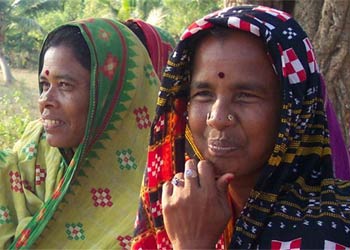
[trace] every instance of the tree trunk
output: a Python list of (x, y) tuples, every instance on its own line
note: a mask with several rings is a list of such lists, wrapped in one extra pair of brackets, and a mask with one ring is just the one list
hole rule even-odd
[(0, 49), (0, 69), (2, 70), (3, 78), (4, 81), (6, 85), (8, 85), (12, 84), (13, 80), (13, 79), (9, 65), (8, 65), (4, 55), (1, 48)]
[(292, 14), (305, 30), (313, 44), (321, 71), (325, 79), (329, 96), (333, 104), (343, 131), (344, 137), (348, 146), (350, 144), (349, 137), (350, 111), (350, 5), (350, 0), (270, 0), (224, 0), (224, 7), (235, 6), (245, 4), (258, 4), (276, 8)]

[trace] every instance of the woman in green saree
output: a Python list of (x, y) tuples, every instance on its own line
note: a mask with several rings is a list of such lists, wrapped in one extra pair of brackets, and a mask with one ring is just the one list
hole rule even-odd
[(39, 62), (40, 94), (39, 103), (42, 118), (29, 124), (21, 139), (17, 143), (12, 151), (0, 151), (0, 247), (14, 249), (42, 248), (61, 249), (95, 249), (128, 248), (133, 228), (133, 223), (137, 208), (138, 195), (146, 158), (146, 147), (159, 82), (145, 48), (133, 33), (121, 23), (106, 19), (90, 19), (67, 24), (56, 29), (49, 34), (44, 43)]

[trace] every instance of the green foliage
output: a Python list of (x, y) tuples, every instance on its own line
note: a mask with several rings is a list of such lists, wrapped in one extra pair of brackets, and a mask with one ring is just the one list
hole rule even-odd
[(156, 8), (162, 8), (163, 6), (163, 1), (161, 0), (135, 0), (130, 2), (130, 4), (132, 7), (133, 12), (131, 13), (131, 17), (135, 18), (139, 18), (144, 20), (147, 19), (152, 10)]
[(0, 43), (0, 50), (4, 46), (6, 54), (11, 66), (25, 68), (23, 67), (33, 68), (37, 61), (37, 56), (41, 41), (38, 37), (42, 38), (44, 31), (40, 25), (36, 20), (39, 14), (44, 12), (47, 13), (51, 11), (59, 9), (61, 6), (61, 1), (57, 0), (43, 0), (39, 1), (35, 0), (18, 0), (14, 1), (6, 0), (0, 0), (1, 2), (0, 21), (1, 19), (0, 37), (4, 38)]
[(26, 126), (31, 119), (30, 117), (29, 104), (25, 103), (25, 99), (22, 93), (17, 91), (10, 95), (6, 94), (0, 97), (0, 106), (2, 107), (0, 110), (0, 149), (11, 148), (18, 139), (23, 132)]
[(36, 32), (29, 32), (28, 36), (23, 36), (23, 33), (18, 30), (14, 30), (14, 29), (7, 32), (7, 38), (4, 44), (5, 46), (5, 53), (7, 56), (9, 64), (13, 67), (20, 68), (28, 68), (32, 69), (36, 68), (38, 60), (39, 49), (41, 44), (41, 39), (42, 35), (40, 35)]
[(12, 73), (15, 78), (14, 84), (8, 85), (4, 85), (0, 83), (0, 150), (7, 148), (11, 148), (14, 144), (21, 136), (28, 122), (39, 118), (40, 114), (38, 110), (38, 104), (37, 100), (39, 95), (37, 70), (25, 70), (13, 69)]
[(166, 16), (164, 22), (164, 23), (161, 27), (177, 37), (183, 32), (186, 27), (194, 21), (210, 13), (223, 7), (223, 0), (163, 0), (163, 4), (165, 9)]
[(118, 16), (119, 12), (122, 7), (122, 2), (119, 0), (86, 0), (83, 9), (83, 13), (82, 18), (97, 17), (111, 18), (114, 19)]
[[(206, 14), (223, 7), (223, 0), (39, 0), (0, 0), (0, 32), (4, 31), (6, 32), (6, 38), (4, 42), (6, 54), (12, 66), (36, 69), (37, 68), (39, 52), (43, 41), (48, 32), (62, 24), (82, 18), (99, 17), (111, 18), (121, 20), (125, 20), (132, 17), (144, 19), (149, 21), (153, 11), (157, 17), (155, 24), (171, 33), (177, 38), (189, 24)], [(2, 107), (0, 111), (0, 148), (8, 147), (12, 147), (14, 142), (20, 137), (27, 123), (36, 116), (32, 114), (37, 112), (37, 106), (33, 107), (29, 94), (21, 87), (19, 91), (5, 90), (0, 88), (0, 106)], [(0, 50), (2, 45), (1, 38), (2, 34), (0, 33)]]
[(0, 0), (0, 19), (6, 27), (6, 37), (4, 46), (8, 61), (12, 67), (23, 68), (36, 68), (39, 53), (41, 45), (48, 32), (65, 23), (79, 19), (94, 17), (101, 17), (121, 20), (125, 20), (129, 18), (140, 18), (148, 21), (172, 33), (176, 39), (182, 32), (187, 25), (206, 14), (223, 7), (223, 0), (59, 0), (43, 0), (39, 1), (35, 0)]

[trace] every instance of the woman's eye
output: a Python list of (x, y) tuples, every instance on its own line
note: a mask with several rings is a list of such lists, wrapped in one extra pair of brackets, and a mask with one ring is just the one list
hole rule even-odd
[(50, 84), (47, 82), (42, 82), (44, 81), (40, 82), (39, 84), (44, 91), (46, 91), (50, 88)]
[(65, 89), (63, 90), (68, 90), (72, 89), (73, 86), (71, 86), (73, 85), (67, 82), (60, 82), (59, 84), (60, 88)]
[(253, 94), (245, 92), (241, 92), (243, 93), (238, 93), (235, 98), (238, 101), (251, 101), (257, 98), (257, 96)]
[(191, 96), (191, 98), (197, 97), (201, 98), (205, 98), (208, 97), (208, 98), (213, 96), (213, 94), (209, 91), (200, 91), (193, 93)]

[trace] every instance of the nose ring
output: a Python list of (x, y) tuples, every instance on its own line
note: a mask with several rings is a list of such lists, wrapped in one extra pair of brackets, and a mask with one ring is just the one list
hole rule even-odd
[(211, 112), (210, 112), (208, 113), (207, 114), (207, 121), (211, 120), (212, 116), (211, 118)]
[(47, 100), (47, 96), (46, 93), (43, 92), (40, 96), (39, 99), (39, 101), (46, 101)]
[[(227, 120), (229, 121), (233, 121), (234, 117), (232, 114), (228, 114), (227, 116)], [(207, 121), (208, 121), (212, 119), (211, 112), (207, 113)]]

